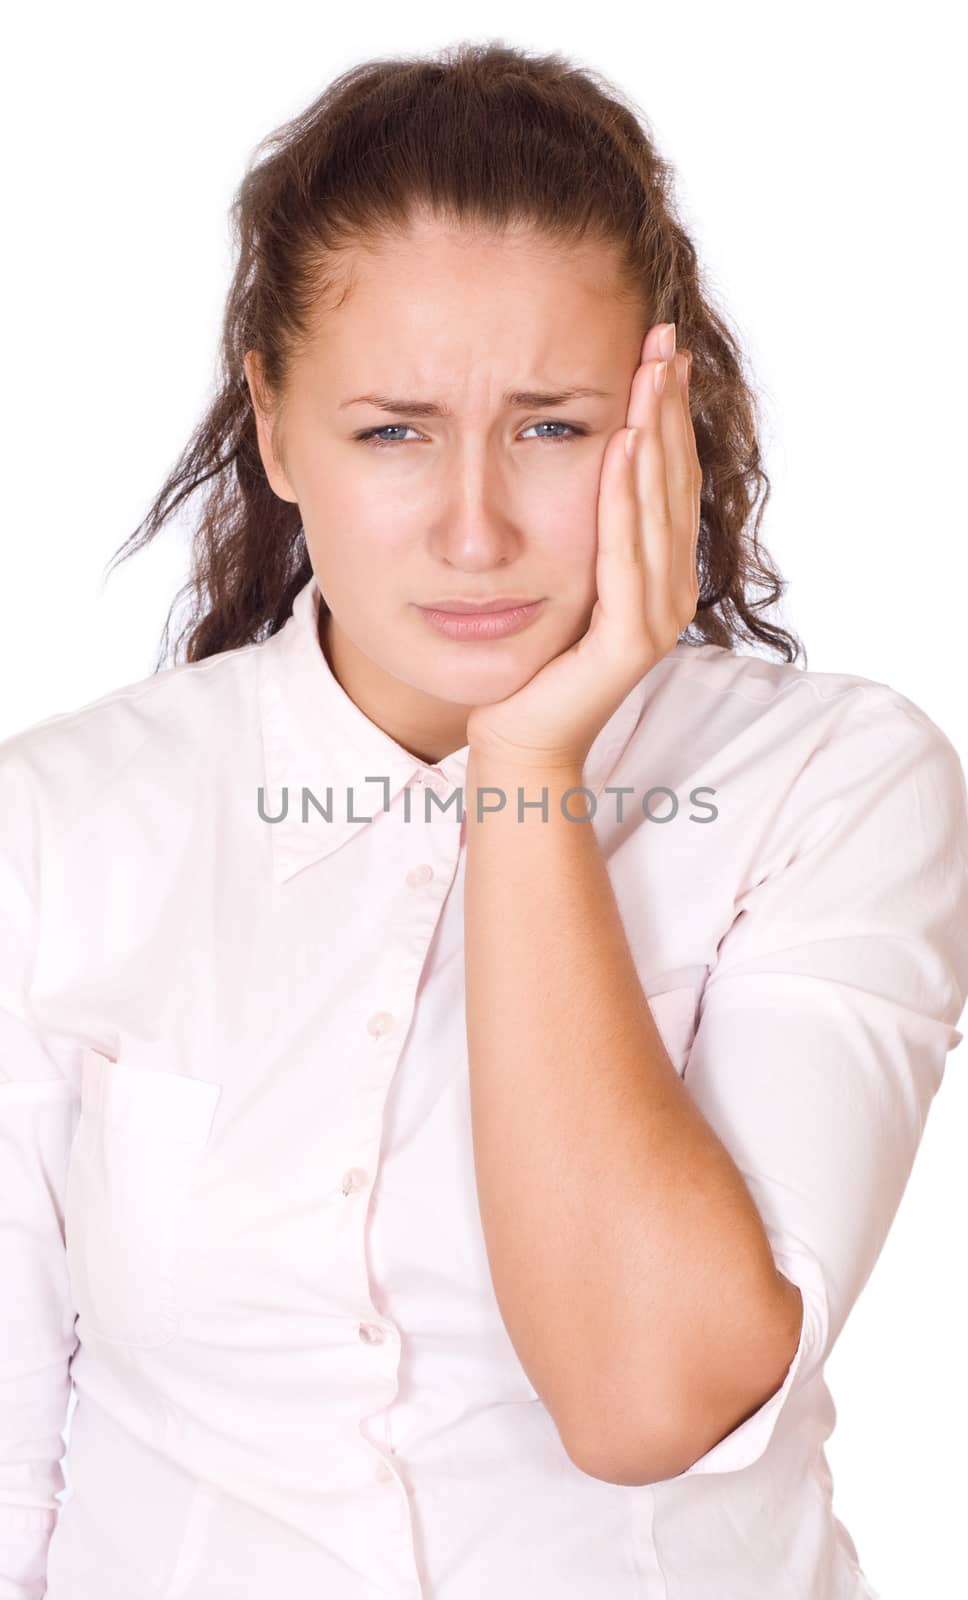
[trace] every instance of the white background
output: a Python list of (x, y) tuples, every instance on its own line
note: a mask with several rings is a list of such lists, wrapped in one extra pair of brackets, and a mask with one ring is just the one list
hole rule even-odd
[[(635, 4), (634, 9), (506, 5), (373, 4), (333, 12), (319, 3), (168, 4), (150, 9), (99, 4), (18, 7), (8, 24), (0, 106), (5, 245), (2, 259), (4, 504), (0, 738), (151, 673), (168, 609), (187, 572), (186, 529), (169, 529), (101, 586), (108, 559), (139, 522), (208, 402), (230, 265), (227, 208), (254, 144), (355, 61), (490, 39), (566, 55), (603, 73), (633, 97), (678, 176), (678, 198), (711, 291), (743, 341), (763, 407), (763, 449), (773, 488), (760, 536), (790, 584), (779, 616), (806, 640), (810, 670), (851, 672), (899, 688), (943, 728), (968, 764), (964, 623), (964, 490), (955, 478), (965, 420), (964, 192), (963, 43), (956, 6)], [(829, 1449), (838, 1512), (883, 1600), (951, 1594), (964, 1572), (964, 1440), (968, 1418), (964, 1355), (966, 1043), (950, 1057), (915, 1168), (886, 1248), (826, 1367), (839, 1418)]]

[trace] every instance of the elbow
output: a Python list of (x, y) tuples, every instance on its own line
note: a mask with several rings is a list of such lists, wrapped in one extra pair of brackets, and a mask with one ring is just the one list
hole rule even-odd
[[(781, 1284), (774, 1317), (759, 1317), (755, 1338), (747, 1339), (718, 1382), (710, 1382), (708, 1349), (694, 1362), (692, 1383), (680, 1373), (678, 1381), (665, 1387), (670, 1399), (663, 1422), (644, 1423), (630, 1440), (628, 1435), (629, 1421), (637, 1416), (634, 1402), (623, 1408), (622, 1425), (603, 1430), (600, 1419), (608, 1414), (604, 1407), (598, 1411), (599, 1427), (577, 1437), (573, 1434), (565, 1447), (571, 1459), (583, 1472), (602, 1481), (627, 1486), (643, 1486), (669, 1480), (681, 1474), (762, 1408), (782, 1387), (800, 1344), (804, 1303), (799, 1289), (779, 1274)], [(639, 1409), (638, 1416), (655, 1415), (655, 1406)]]
[(600, 1432), (594, 1438), (587, 1435), (579, 1439), (562, 1436), (568, 1454), (573, 1463), (586, 1475), (610, 1484), (640, 1487), (668, 1480), (683, 1472), (689, 1464), (679, 1431), (670, 1434), (644, 1425), (633, 1440), (627, 1438), (628, 1416), (622, 1434), (615, 1429), (607, 1437)]
[(616, 1457), (614, 1450), (594, 1452), (568, 1452), (572, 1460), (586, 1475), (614, 1485), (641, 1487), (668, 1480), (684, 1472), (689, 1464), (678, 1452), (661, 1454), (653, 1443), (647, 1458), (640, 1454), (620, 1460)]
[[(558, 1426), (559, 1436), (570, 1459), (584, 1474), (610, 1484), (639, 1487), (667, 1480), (685, 1470), (689, 1463), (686, 1459), (681, 1429), (658, 1426), (648, 1418), (655, 1407), (637, 1406), (629, 1395), (619, 1418), (609, 1424), (610, 1409), (602, 1404), (596, 1410), (597, 1427), (579, 1426), (573, 1422), (568, 1429)], [(630, 1435), (630, 1429), (638, 1417), (641, 1421)]]

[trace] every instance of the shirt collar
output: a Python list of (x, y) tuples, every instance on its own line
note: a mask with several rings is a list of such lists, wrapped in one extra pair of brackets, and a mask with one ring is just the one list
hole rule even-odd
[[(271, 830), (274, 878), (280, 883), (332, 853), (360, 830), (387, 818), (404, 787), (429, 785), (443, 803), (465, 785), (469, 745), (450, 753), (434, 766), (420, 761), (370, 720), (347, 694), (330, 667), (317, 635), (320, 592), (315, 573), (295, 596), (290, 617), (279, 631), (262, 642), (257, 651), (259, 701), (265, 761), (265, 780), (261, 812)], [(638, 682), (596, 736), (583, 766), (583, 782), (598, 796), (625, 750), (655, 681), (654, 668)], [(303, 821), (303, 786), (333, 815), (330, 821), (309, 801)], [(440, 813), (441, 825), (456, 826), (457, 800)], [(423, 822), (422, 799), (410, 815)]]

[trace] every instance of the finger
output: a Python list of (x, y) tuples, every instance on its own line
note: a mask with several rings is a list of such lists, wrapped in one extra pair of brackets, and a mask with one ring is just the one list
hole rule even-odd
[[(691, 352), (686, 351), (687, 361), (682, 397), (687, 452), (691, 461), (693, 474), (692, 535), (688, 558), (688, 580), (693, 589), (693, 595), (690, 603), (694, 606), (698, 600), (700, 588), (697, 567), (697, 550), (701, 519), (703, 471), (699, 456), (691, 409), (690, 384), (693, 358)], [(689, 620), (696, 615), (694, 608)]]
[[(676, 348), (676, 324), (659, 324), (651, 326), (643, 341), (640, 363), (633, 380), (628, 411), (628, 426), (634, 426), (649, 414), (643, 399), (642, 383), (649, 380), (639, 376), (645, 363), (666, 358), (667, 345), (663, 336), (665, 328), (671, 329), (676, 366), (685, 363), (687, 372), (692, 362), (691, 352), (684, 348)], [(670, 365), (665, 398), (678, 401), (681, 407), (685, 431), (686, 459), (692, 463), (695, 508), (698, 515), (702, 473), (697, 451), (687, 384), (681, 391), (672, 381), (673, 370)]]
[(670, 364), (662, 412), (663, 439), (666, 455), (669, 503), (674, 534), (671, 556), (673, 580), (683, 606), (687, 604), (695, 561), (695, 551), (698, 529), (701, 475), (687, 395), (679, 379), (689, 369), (686, 353), (680, 350), (674, 364)]
[(632, 468), (637, 491), (643, 572), (642, 613), (649, 636), (655, 644), (668, 635), (673, 626), (674, 610), (672, 587), (673, 558), (676, 533), (674, 506), (669, 493), (668, 456), (669, 451), (668, 434), (669, 385), (675, 381), (673, 362), (666, 363), (665, 383), (661, 394), (655, 393), (655, 375), (663, 366), (663, 361), (651, 361), (645, 364), (642, 401), (652, 412), (638, 432)]
[[(638, 426), (649, 414), (647, 397), (642, 394), (642, 381), (651, 382), (650, 378), (643, 379), (643, 373), (648, 364), (668, 358), (667, 347), (675, 353), (675, 325), (659, 323), (652, 326), (644, 338), (640, 353), (639, 364), (633, 377), (628, 408), (627, 421), (628, 426)], [(665, 331), (668, 327), (672, 329), (671, 346), (667, 346)]]
[(598, 595), (609, 620), (617, 627), (630, 630), (628, 637), (641, 642), (645, 634), (651, 639), (651, 626), (644, 626), (647, 616), (663, 637), (668, 631), (672, 609), (670, 597), (670, 558), (672, 532), (662, 431), (663, 396), (655, 392), (655, 373), (664, 363), (653, 360), (643, 364), (635, 375), (629, 413), (637, 418), (633, 458), (629, 460), (617, 446), (630, 436), (625, 429), (610, 442), (603, 468), (599, 533)]
[(600, 477), (597, 516), (598, 537), (597, 544), (596, 584), (598, 602), (614, 636), (624, 640), (640, 623), (643, 575), (639, 501), (633, 470), (625, 449), (630, 430), (621, 428), (609, 440), (603, 457)]

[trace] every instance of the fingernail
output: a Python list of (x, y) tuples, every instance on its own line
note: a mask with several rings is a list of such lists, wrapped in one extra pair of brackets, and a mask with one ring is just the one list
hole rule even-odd
[(664, 325), (659, 342), (661, 353), (671, 360), (676, 354), (676, 326), (673, 322)]
[(654, 373), (654, 379), (655, 391), (657, 395), (661, 395), (664, 389), (666, 378), (668, 363), (667, 361), (662, 361), (655, 366)]
[(625, 447), (625, 452), (629, 460), (633, 459), (638, 430), (635, 428), (630, 428), (626, 434)]

